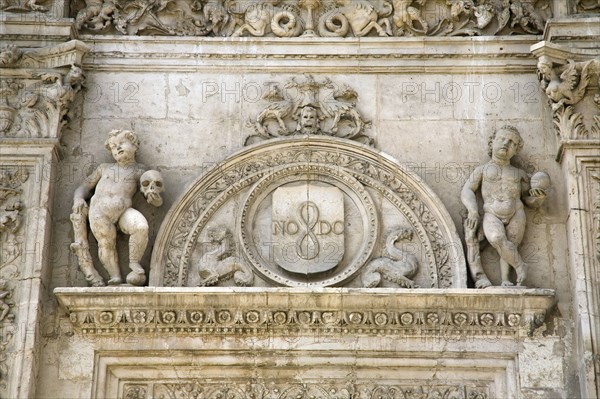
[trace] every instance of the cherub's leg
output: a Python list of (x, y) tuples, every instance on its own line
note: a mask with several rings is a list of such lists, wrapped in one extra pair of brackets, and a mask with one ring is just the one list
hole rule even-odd
[(145, 251), (148, 241), (148, 223), (144, 216), (138, 211), (132, 208), (128, 208), (120, 218), (118, 223), (121, 230), (125, 233), (130, 235), (129, 240), (129, 266), (132, 271), (127, 275), (127, 283), (134, 285), (143, 285), (145, 281), (145, 272), (143, 268), (139, 263)]
[(467, 246), (467, 259), (470, 272), (475, 284), (475, 288), (486, 288), (492, 285), (482, 267), (480, 254), (478, 234), (477, 233), (477, 228), (469, 228), (465, 220), (464, 230), (465, 232), (465, 239)]
[(511, 267), (505, 260), (501, 258), (500, 260), (501, 278), (501, 285), (504, 286), (511, 286), (515, 285), (510, 281), (510, 267)]
[[(505, 262), (514, 267), (517, 271), (526, 267), (517, 250), (517, 245), (516, 245), (508, 239), (506, 230), (503, 222), (493, 215), (485, 212), (483, 220), (483, 227), (485, 235), (490, 244), (497, 250), (500, 256)], [(502, 285), (513, 285), (507, 280), (503, 279), (506, 277), (503, 272), (503, 277)], [(514, 229), (518, 229), (515, 225)]]
[[(523, 209), (518, 209), (517, 211), (506, 227), (506, 232), (509, 242), (512, 242), (517, 250), (523, 238), (526, 225), (526, 217)], [(517, 256), (521, 259), (521, 263), (514, 266), (517, 274), (517, 285), (521, 285), (527, 276), (528, 265), (523, 261), (517, 252)]]
[(110, 278), (108, 282), (109, 285), (118, 285), (122, 283), (121, 273), (119, 268), (116, 247), (116, 229), (114, 225), (109, 219), (102, 215), (95, 214), (92, 209), (90, 211), (89, 219), (90, 223), (90, 227), (94, 236), (98, 242), (99, 250), (99, 257), (102, 264), (109, 274)]

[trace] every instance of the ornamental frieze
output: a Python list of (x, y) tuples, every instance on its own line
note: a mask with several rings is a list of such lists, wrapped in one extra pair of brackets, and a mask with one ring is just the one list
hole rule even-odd
[(434, 399), (441, 398), (466, 399), (488, 399), (490, 388), (480, 383), (470, 382), (455, 384), (430, 384), (425, 382), (410, 384), (409, 382), (392, 384), (388, 383), (329, 383), (325, 382), (301, 383), (294, 383), (275, 381), (270, 381), (265, 383), (245, 382), (208, 382), (200, 380), (191, 380), (183, 381), (179, 380), (175, 382), (147, 383), (124, 383), (123, 388), (123, 399), (146, 399), (148, 394), (152, 392), (151, 397), (165, 398), (230, 399), (306, 399), (314, 398), (325, 399), (360, 399), (383, 398), (387, 399), (406, 398)]
[(455, 36), (537, 34), (542, 34), (546, 20), (552, 17), (551, 2), (547, 0), (312, 0), (261, 0), (257, 1), (239, 0), (165, 0), (157, 2), (149, 0), (79, 0), (74, 2), (72, 15), (77, 31), (107, 34), (238, 37), (324, 37)]
[[(433, 291), (423, 289), (407, 291), (367, 289), (362, 290), (326, 289), (320, 291), (267, 289), (243, 291), (223, 288), (210, 288), (201, 292), (186, 288), (129, 289), (128, 295), (123, 295), (118, 288), (108, 289), (61, 288), (54, 290), (60, 303), (68, 313), (69, 319), (77, 332), (89, 337), (138, 336), (168, 333), (180, 336), (259, 336), (295, 334), (299, 335), (326, 334), (333, 335), (342, 334), (408, 336), (445, 336), (459, 339), (472, 336), (522, 337), (531, 336), (543, 325), (554, 302), (554, 291), (534, 289), (524, 290), (484, 290), (478, 291), (452, 290)], [(93, 308), (87, 303), (91, 297), (97, 298)]]

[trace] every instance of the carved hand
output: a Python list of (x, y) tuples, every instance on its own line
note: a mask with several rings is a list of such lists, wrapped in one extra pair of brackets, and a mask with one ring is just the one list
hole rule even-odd
[(86, 201), (82, 198), (75, 198), (74, 201), (72, 209), (73, 214), (74, 213), (82, 213), (84, 209), (86, 209), (88, 206)]
[(468, 216), (466, 221), (466, 225), (469, 229), (473, 230), (477, 228), (479, 223), (479, 213), (475, 211), (476, 212), (474, 212), (469, 211)]
[(163, 203), (163, 200), (160, 194), (154, 193), (149, 193), (146, 199), (148, 203), (156, 207), (160, 207)]
[(529, 190), (529, 194), (531, 197), (540, 198), (540, 199), (545, 197), (546, 195), (546, 191), (540, 188), (533, 188)]

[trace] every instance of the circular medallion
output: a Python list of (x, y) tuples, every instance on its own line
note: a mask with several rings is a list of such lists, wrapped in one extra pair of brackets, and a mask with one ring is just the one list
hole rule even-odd
[(376, 209), (370, 195), (355, 178), (335, 167), (321, 164), (297, 163), (277, 168), (263, 176), (251, 189), (243, 202), (238, 223), (239, 240), (245, 257), (263, 278), (278, 285), (291, 286), (330, 286), (343, 283), (354, 277), (360, 268), (370, 257), (377, 241), (379, 225)]

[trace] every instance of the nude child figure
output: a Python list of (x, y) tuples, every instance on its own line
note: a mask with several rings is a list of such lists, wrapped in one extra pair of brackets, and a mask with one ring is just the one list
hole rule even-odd
[[(484, 288), (491, 285), (481, 266), (478, 250), (477, 230), (480, 222), (476, 192), (480, 189), (483, 200), (483, 218), (481, 222), (484, 236), (500, 255), (501, 286), (514, 286), (509, 278), (510, 266), (515, 269), (517, 276), (516, 284), (520, 287), (527, 277), (528, 267), (517, 250), (523, 238), (526, 224), (524, 205), (536, 208), (541, 206), (546, 196), (546, 189), (549, 185), (549, 177), (548, 184), (531, 187), (529, 178), (525, 171), (511, 165), (511, 159), (523, 148), (523, 141), (517, 129), (511, 126), (504, 126), (496, 131), (489, 139), (488, 150), (491, 160), (475, 169), (462, 189), (461, 200), (469, 212), (465, 223), (465, 232), (468, 249), (469, 266), (477, 288)], [(540, 178), (547, 177), (545, 173), (539, 171)]]
[[(145, 272), (140, 262), (148, 243), (148, 222), (140, 212), (132, 207), (132, 199), (138, 188), (140, 180), (145, 171), (145, 167), (134, 160), (140, 142), (134, 132), (123, 130), (112, 130), (105, 144), (117, 163), (105, 163), (98, 166), (95, 170), (74, 193), (73, 214), (88, 214), (91, 231), (98, 242), (99, 259), (109, 274), (108, 285), (118, 285), (123, 282), (119, 266), (116, 248), (117, 228), (129, 236), (129, 267), (131, 271), (126, 278), (127, 283), (134, 285), (143, 285), (145, 281)], [(96, 271), (86, 271), (82, 265), (86, 277), (92, 285), (104, 285)], [(155, 207), (163, 204), (159, 193), (151, 193), (146, 196), (146, 201)], [(88, 211), (86, 200), (92, 193)]]

